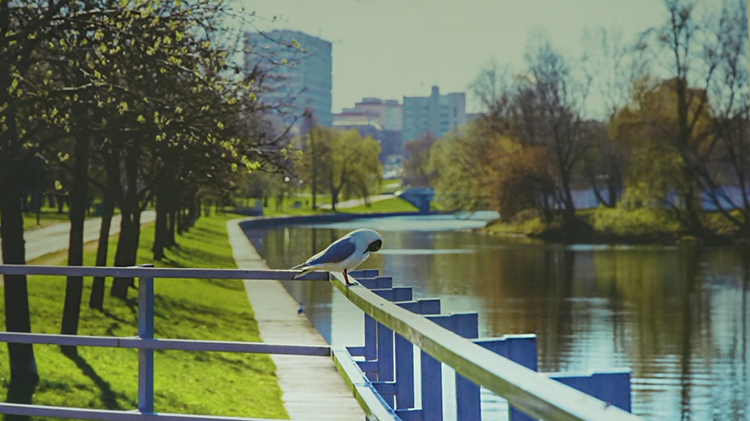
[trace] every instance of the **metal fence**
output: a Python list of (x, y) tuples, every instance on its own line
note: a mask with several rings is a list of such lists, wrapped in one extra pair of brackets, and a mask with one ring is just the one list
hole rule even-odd
[[(513, 408), (508, 416), (514, 421), (540, 418), (547, 420), (596, 420), (619, 421), (642, 419), (630, 414), (630, 370), (575, 374), (541, 374), (536, 371), (536, 339), (534, 335), (518, 335), (495, 339), (479, 339), (476, 314), (440, 315), (440, 300), (413, 300), (410, 287), (393, 287), (391, 278), (378, 276), (377, 271), (360, 271), (351, 273), (362, 286), (346, 287), (340, 274), (319, 272), (297, 279), (301, 281), (331, 281), (338, 290), (365, 313), (364, 346), (331, 349), (327, 346), (314, 346), (241, 342), (183, 340), (154, 338), (154, 278), (260, 279), (291, 280), (296, 271), (209, 269), (177, 269), (142, 267), (118, 268), (14, 265), (0, 265), (0, 274), (128, 277), (139, 278), (139, 328), (137, 337), (109, 337), (0, 332), (0, 341), (6, 342), (128, 348), (139, 349), (138, 378), (138, 408), (131, 411), (108, 410), (0, 403), (0, 413), (46, 417), (110, 420), (258, 420), (250, 418), (154, 413), (154, 350), (213, 351), (296, 355), (332, 358), (349, 388), (370, 420), (436, 421), (443, 419), (442, 364), (456, 371), (455, 394), (457, 415), (460, 421), (481, 420), (480, 385), (506, 399)], [(421, 388), (421, 401), (418, 406), (415, 401), (417, 380)], [(414, 349), (419, 349), (419, 369), (414, 366)], [(605, 399), (600, 400), (586, 393)]]

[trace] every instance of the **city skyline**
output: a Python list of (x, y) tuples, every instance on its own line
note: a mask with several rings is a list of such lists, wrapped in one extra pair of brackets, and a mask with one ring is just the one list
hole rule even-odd
[[(514, 2), (510, 0), (455, 2), (447, 0), (418, 0), (399, 2), (392, 0), (351, 0), (313, 1), (291, 0), (261, 1), (236, 0), (238, 6), (257, 13), (250, 30), (292, 29), (328, 40), (333, 44), (333, 112), (337, 113), (366, 97), (403, 100), (404, 96), (428, 96), (432, 85), (439, 85), (442, 92), (467, 92), (467, 112), (475, 112), (478, 108), (468, 87), (483, 67), (487, 66), (493, 59), (500, 65), (519, 71), (524, 66), (524, 54), (529, 37), (541, 32), (546, 34), (556, 48), (568, 57), (579, 57), (583, 51), (583, 31), (605, 27), (621, 31), (624, 40), (629, 43), (638, 33), (663, 22), (667, 14), (661, 2), (652, 0), (635, 0), (627, 2), (607, 2), (582, 0)], [(721, 1), (703, 1), (719, 8)]]

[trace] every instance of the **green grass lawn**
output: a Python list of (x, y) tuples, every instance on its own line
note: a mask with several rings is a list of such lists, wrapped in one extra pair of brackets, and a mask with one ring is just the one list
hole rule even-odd
[(369, 207), (366, 205), (362, 205), (355, 207), (342, 209), (339, 211), (346, 213), (374, 213), (397, 212), (415, 212), (419, 210), (407, 201), (397, 197), (391, 198), (371, 203)]
[(399, 179), (391, 179), (387, 180), (384, 180), (381, 187), (381, 193), (385, 194), (390, 193), (394, 193), (402, 188), (402, 181)]
[[(266, 355), (202, 352), (155, 351), (155, 412), (165, 412), (269, 418), (288, 418), (272, 360)], [(155, 333), (157, 337), (166, 338), (238, 341), (260, 341), (259, 334), (253, 311), (240, 280), (157, 279), (155, 283)], [(137, 350), (84, 347), (79, 347), (79, 358), (74, 360), (65, 357), (57, 346), (34, 345), (41, 381), (34, 398), (34, 404), (129, 410), (137, 408)], [(153, 239), (153, 225), (142, 228), (138, 263), (153, 263), (158, 267), (196, 267), (235, 268), (226, 232), (226, 221), (237, 216), (216, 215), (199, 219), (195, 226), (177, 240), (179, 245), (167, 251), (164, 261), (152, 262), (150, 249)], [(91, 278), (86, 278), (79, 333), (85, 335), (136, 336), (138, 322), (137, 291), (131, 289), (127, 302), (105, 297), (104, 312), (90, 310), (87, 305), (90, 292)], [(33, 333), (59, 333), (66, 282), (60, 277), (31, 276), (29, 280), (29, 295)], [(0, 346), (0, 396), (5, 397), (8, 381), (7, 346)], [(85, 265), (94, 265), (95, 250), (86, 253)], [(57, 255), (57, 264), (64, 263), (64, 253)], [(38, 263), (51, 264), (49, 255)], [(110, 243), (110, 252), (115, 252), (115, 240)], [(4, 324), (4, 316), (0, 313), (0, 323)]]
[[(263, 208), (264, 216), (268, 217), (279, 216), (290, 216), (310, 215), (328, 212), (320, 209), (312, 210), (312, 200), (311, 196), (305, 195), (293, 195), (284, 198), (281, 206), (277, 206), (277, 200), (274, 198), (269, 198), (268, 202), (268, 206)], [(330, 205), (330, 196), (317, 195), (316, 202), (318, 206), (325, 203)], [(299, 202), (299, 206), (294, 205)]]

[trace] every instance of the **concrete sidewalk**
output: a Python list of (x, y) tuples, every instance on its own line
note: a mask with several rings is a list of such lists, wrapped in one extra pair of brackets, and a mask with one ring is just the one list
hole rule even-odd
[[(70, 234), (70, 222), (62, 222), (39, 228), (25, 231), (24, 236), (27, 262), (44, 255), (49, 254), (68, 249)], [(101, 224), (101, 217), (87, 219), (84, 224), (84, 243), (98, 240)], [(116, 214), (112, 219), (112, 224), (110, 230), (110, 236), (114, 235), (119, 233), (121, 216)], [(142, 212), (141, 217), (141, 223), (144, 224), (155, 221), (155, 211), (150, 210)], [(2, 261), (2, 256), (0, 256), (0, 264)]]
[[(323, 357), (314, 357), (279, 355), (271, 355), (275, 364), (285, 406), (292, 420), (330, 420), (334, 421), (363, 420), (365, 415), (336, 369), (332, 359)], [(254, 311), (263, 342), (282, 344), (325, 345), (327, 343), (306, 316), (297, 314), (298, 304), (279, 281), (263, 280), (245, 280), (245, 287)], [(239, 226), (240, 219), (227, 221), (227, 230), (235, 261), (240, 269), (265, 269), (269, 268)]]

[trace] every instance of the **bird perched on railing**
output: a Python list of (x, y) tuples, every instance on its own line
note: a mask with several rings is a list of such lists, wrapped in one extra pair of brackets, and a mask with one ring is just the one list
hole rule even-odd
[(324, 250), (313, 256), (303, 263), (292, 268), (301, 271), (292, 278), (295, 279), (313, 271), (319, 270), (339, 272), (343, 273), (347, 285), (353, 285), (348, 278), (348, 271), (355, 269), (357, 267), (369, 257), (370, 253), (378, 251), (382, 245), (382, 237), (376, 231), (368, 229), (358, 229), (347, 234), (330, 245)]

